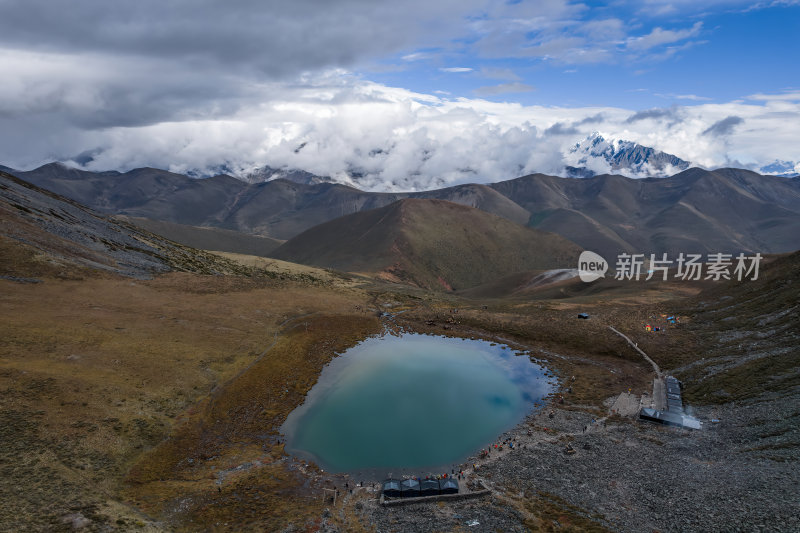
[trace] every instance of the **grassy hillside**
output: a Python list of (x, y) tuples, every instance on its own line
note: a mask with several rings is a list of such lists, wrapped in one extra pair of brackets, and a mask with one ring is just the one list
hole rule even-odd
[(275, 250), (271, 256), (295, 262), (350, 271), (375, 273), (386, 279), (405, 282), (423, 287), (451, 290), (474, 286), (523, 270), (572, 267), (581, 251), (575, 244), (555, 235), (527, 228), (479, 210), (444, 201), (407, 199), (379, 209), (345, 216), (307, 231)]
[(261, 256), (266, 256), (284, 242), (273, 238), (216, 228), (192, 226), (142, 218), (120, 217), (124, 220), (127, 220), (139, 227), (163, 236), (178, 243), (198, 249)]

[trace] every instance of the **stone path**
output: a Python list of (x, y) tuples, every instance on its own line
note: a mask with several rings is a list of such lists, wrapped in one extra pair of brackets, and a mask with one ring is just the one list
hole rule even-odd
[(651, 364), (656, 375), (653, 384), (653, 392), (650, 401), (650, 407), (659, 410), (664, 410), (667, 408), (666, 397), (666, 389), (663, 378), (663, 375), (658, 365), (628, 337), (616, 329), (612, 326), (608, 326), (608, 328), (623, 338)]
[(666, 399), (666, 389), (664, 381), (661, 377), (656, 377), (653, 382), (653, 386), (652, 407), (657, 410), (661, 411), (666, 410), (667, 406)]

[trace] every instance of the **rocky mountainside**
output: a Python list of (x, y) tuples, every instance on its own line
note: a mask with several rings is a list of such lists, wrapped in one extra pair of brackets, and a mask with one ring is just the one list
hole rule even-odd
[(228, 273), (235, 266), (215, 256), (185, 247), (128, 223), (105, 216), (77, 203), (0, 171), (0, 247), (4, 259), (0, 275), (12, 279), (19, 279), (34, 275), (74, 276), (76, 271), (90, 270), (111, 272), (133, 277), (145, 278), (157, 273), (172, 270), (180, 270), (207, 273)]
[[(692, 330), (703, 342), (703, 358), (676, 368), (676, 374), (687, 382), (686, 392), (689, 398), (697, 402), (719, 404), (731, 401), (750, 400), (764, 396), (796, 396), (800, 390), (800, 359), (797, 354), (800, 341), (797, 314), (800, 309), (800, 251), (773, 258), (761, 266), (758, 279), (739, 282), (716, 283), (691, 301)], [(786, 450), (780, 439), (770, 439), (769, 452), (780, 454)], [(800, 446), (800, 427), (796, 422), (791, 424), (793, 446)], [(794, 418), (800, 417), (800, 412), (794, 412)]]

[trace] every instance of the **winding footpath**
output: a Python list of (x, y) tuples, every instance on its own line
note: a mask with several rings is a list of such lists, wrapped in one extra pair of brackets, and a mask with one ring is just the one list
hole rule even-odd
[(662, 378), (662, 374), (660, 369), (658, 365), (642, 350), (628, 337), (624, 334), (613, 327), (609, 325), (608, 328), (623, 338), (649, 362), (652, 366), (658, 378)]

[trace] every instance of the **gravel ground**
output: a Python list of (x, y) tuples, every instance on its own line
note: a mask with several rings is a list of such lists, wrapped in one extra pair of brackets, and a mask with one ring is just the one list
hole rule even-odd
[[(479, 465), (476, 474), (496, 495), (482, 500), (443, 504), (427, 503), (388, 509), (370, 501), (361, 511), (378, 531), (425, 532), (463, 528), (468, 531), (525, 531), (520, 513), (500, 496), (543, 493), (552, 494), (596, 517), (601, 525), (616, 531), (800, 531), (800, 467), (800, 407), (796, 391), (790, 398), (764, 397), (751, 402), (698, 409), (695, 413), (705, 424), (701, 431), (670, 428), (619, 417), (593, 422), (590, 414), (547, 407), (499, 439), (517, 439), (515, 450), (493, 451), (489, 459), (470, 458)], [(570, 456), (563, 451), (568, 441), (576, 452)], [(477, 519), (478, 525), (467, 524)]]

